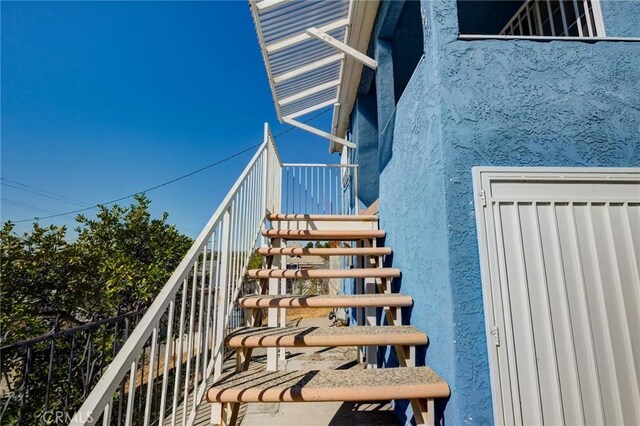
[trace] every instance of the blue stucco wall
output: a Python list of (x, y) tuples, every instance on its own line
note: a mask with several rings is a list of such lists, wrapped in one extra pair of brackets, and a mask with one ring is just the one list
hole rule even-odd
[[(421, 5), (425, 31), (425, 55), (391, 115), (391, 121), (379, 135), (380, 199), (380, 225), (388, 234), (386, 244), (394, 249), (392, 264), (402, 270), (402, 278), (394, 285), (416, 300), (410, 315), (411, 323), (426, 331), (430, 340), (425, 361), (451, 385), (451, 398), (437, 407), (448, 425), (489, 424), (493, 421), (471, 177), (472, 166), (640, 166), (640, 43), (600, 43), (507, 41), (459, 41), (455, 1), (424, 1)], [(390, 81), (384, 63), (376, 77), (377, 82)], [(398, 406), (398, 414), (404, 420), (406, 405)], [(607, 27), (608, 34), (613, 35), (617, 27)]]
[(359, 180), (358, 184), (359, 198), (362, 205), (366, 207), (372, 204), (379, 196), (379, 176), (378, 153), (378, 133), (375, 84), (367, 88), (367, 92), (359, 95), (354, 108), (350, 127), (353, 139), (361, 141), (357, 146), (355, 154), (356, 158), (356, 163), (359, 164)]
[(600, 0), (603, 18), (605, 25), (605, 30), (608, 37), (640, 37), (640, 6), (637, 0)]

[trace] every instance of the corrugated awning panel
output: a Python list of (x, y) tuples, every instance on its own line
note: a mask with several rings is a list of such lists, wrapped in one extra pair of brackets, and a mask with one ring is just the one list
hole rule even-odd
[(320, 82), (334, 81), (340, 77), (340, 63), (335, 63), (316, 70), (311, 71), (297, 78), (275, 83), (277, 93), (281, 97), (285, 97), (290, 96), (296, 93)]
[(266, 64), (272, 91), (279, 119), (295, 117), (325, 107), (337, 102), (344, 55), (331, 46), (306, 34), (308, 28), (319, 28), (337, 40), (346, 43), (347, 33), (346, 29), (349, 22), (350, 0), (320, 0), (308, 1), (250, 0), (252, 11)]
[(316, 0), (281, 2), (276, 4), (270, 8), (262, 9), (261, 5), (269, 2), (263, 0), (257, 3), (259, 16), (263, 33), (265, 44), (270, 45), (285, 38), (304, 33), (307, 28), (323, 26), (348, 17), (349, 0)]

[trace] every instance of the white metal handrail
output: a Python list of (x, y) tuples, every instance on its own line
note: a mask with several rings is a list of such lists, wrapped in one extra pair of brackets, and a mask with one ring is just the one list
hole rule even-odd
[(244, 277), (268, 213), (307, 213), (350, 214), (358, 212), (358, 166), (351, 164), (282, 164), (268, 126), (265, 124), (264, 141), (183, 259), (71, 421), (71, 425), (101, 424), (149, 424), (192, 425), (208, 385), (209, 376), (218, 379), (222, 372), (224, 357), (224, 338), (231, 328), (241, 325), (233, 321), (239, 314), (234, 304), (242, 289)]
[(221, 374), (224, 354), (223, 343), (233, 305), (242, 286), (243, 279), (267, 213), (279, 213), (281, 190), (281, 162), (267, 125), (265, 125), (264, 141), (196, 240), (184, 258), (71, 421), (73, 425), (94, 424), (100, 422), (107, 425), (117, 418), (119, 424), (193, 424), (198, 406), (206, 390), (208, 376), (212, 374), (216, 379)]
[(358, 166), (354, 164), (324, 164), (284, 163), (282, 167), (282, 186), (284, 194), (282, 198), (282, 213), (327, 214), (358, 214)]

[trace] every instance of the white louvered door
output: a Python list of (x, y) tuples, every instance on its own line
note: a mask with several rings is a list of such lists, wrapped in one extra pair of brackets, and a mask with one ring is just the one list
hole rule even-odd
[(497, 424), (554, 425), (640, 425), (640, 169), (474, 168), (474, 185), (478, 231), (495, 419)]

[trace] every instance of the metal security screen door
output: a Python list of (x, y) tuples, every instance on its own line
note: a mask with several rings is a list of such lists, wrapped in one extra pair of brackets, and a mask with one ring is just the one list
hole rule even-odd
[(484, 301), (491, 374), (495, 424), (576, 425), (582, 424), (639, 425), (640, 419), (640, 169), (474, 168), (474, 185)]

